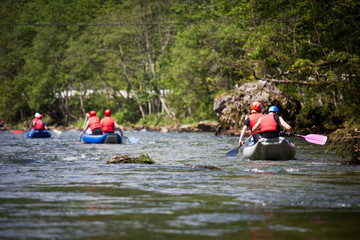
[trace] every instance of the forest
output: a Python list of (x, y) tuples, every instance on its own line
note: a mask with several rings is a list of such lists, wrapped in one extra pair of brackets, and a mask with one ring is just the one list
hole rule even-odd
[(173, 122), (187, 123), (205, 120), (217, 120), (213, 105), (215, 97), (232, 91), (234, 86), (261, 80), (270, 81), (287, 94), (296, 98), (302, 104), (296, 119), (297, 126), (306, 128), (315, 124), (330, 132), (339, 128), (359, 126), (360, 82), (360, 4), (357, 0), (159, 0), (3, 0), (0, 4), (0, 119), (14, 125), (31, 120), (35, 112), (41, 112), (50, 124), (67, 126), (84, 118), (86, 113), (94, 109), (101, 118), (105, 109), (111, 109), (116, 120), (122, 124), (165, 124)]

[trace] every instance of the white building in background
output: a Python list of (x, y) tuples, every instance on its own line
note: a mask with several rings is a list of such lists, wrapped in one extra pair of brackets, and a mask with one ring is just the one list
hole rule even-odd
[[(66, 96), (71, 97), (82, 94), (84, 94), (77, 90), (70, 90), (66, 91), (62, 91), (60, 94), (59, 98), (65, 98)], [(109, 94), (111, 92), (102, 89), (98, 90), (96, 90), (88, 89), (90, 90), (86, 90), (85, 96), (87, 96), (91, 95), (95, 93), (105, 94)], [(119, 90), (121, 91), (116, 91), (116, 93), (118, 96), (122, 96), (126, 98), (132, 98), (136, 96), (132, 93), (130, 91), (129, 95), (128, 92), (124, 90)], [(161, 97), (165, 96), (170, 93), (170, 90), (160, 90), (161, 96)], [(153, 93), (155, 91), (149, 91), (149, 94)]]

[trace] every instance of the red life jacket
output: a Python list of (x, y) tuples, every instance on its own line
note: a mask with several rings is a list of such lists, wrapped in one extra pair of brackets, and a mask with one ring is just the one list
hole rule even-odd
[(44, 130), (44, 125), (42, 120), (40, 119), (38, 119), (35, 124), (34, 128), (38, 130)]
[(36, 123), (38, 120), (38, 118), (34, 118), (31, 123), (31, 125), (34, 129), (36, 124)]
[(255, 133), (260, 133), (260, 130), (253, 132), (252, 129), (257, 122), (259, 118), (260, 118), (264, 115), (261, 113), (252, 113), (252, 114), (247, 117), (249, 117), (250, 125), (249, 125), (251, 132), (252, 136)]
[(92, 132), (94, 129), (101, 128), (100, 120), (99, 117), (95, 116), (91, 117), (89, 119), (89, 126)]
[(104, 117), (102, 120), (101, 126), (101, 130), (104, 132), (112, 132), (113, 134), (114, 130), (114, 124), (115, 122), (113, 118), (111, 117)]
[(278, 130), (278, 124), (275, 120), (275, 114), (266, 114), (265, 116), (264, 114), (260, 123), (260, 129), (261, 133), (270, 131), (274, 131), (277, 132)]

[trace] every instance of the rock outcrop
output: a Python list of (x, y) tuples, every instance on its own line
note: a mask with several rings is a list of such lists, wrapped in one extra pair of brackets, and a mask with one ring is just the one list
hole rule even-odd
[(220, 96), (214, 101), (214, 110), (217, 114), (219, 120), (219, 124), (216, 133), (218, 135), (237, 135), (239, 134), (247, 116), (250, 112), (250, 106), (252, 102), (257, 101), (262, 103), (264, 114), (271, 105), (275, 105), (280, 109), (280, 113), (284, 120), (291, 124), (300, 108), (300, 103), (295, 99), (289, 96), (287, 96), (271, 82), (262, 81), (258, 81), (255, 83), (246, 83), (238, 87), (236, 87), (234, 93)]

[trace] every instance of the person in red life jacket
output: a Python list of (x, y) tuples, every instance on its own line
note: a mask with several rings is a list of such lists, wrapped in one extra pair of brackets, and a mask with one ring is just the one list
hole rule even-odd
[(271, 106), (268, 111), (268, 114), (264, 115), (258, 121), (255, 125), (252, 130), (256, 132), (259, 128), (260, 130), (262, 139), (263, 138), (278, 138), (280, 134), (280, 128), (281, 126), (285, 128), (288, 132), (290, 134), (294, 134), (293, 130), (291, 126), (285, 122), (281, 116), (279, 116), (279, 109), (275, 106)]
[(37, 119), (38, 119), (34, 124), (33, 128), (37, 130), (47, 130), (48, 128), (45, 122), (45, 121), (42, 120), (42, 116), (40, 113), (38, 117)]
[(120, 132), (121, 137), (123, 137), (123, 132), (121, 128), (111, 116), (111, 111), (112, 110), (108, 109), (106, 110), (105, 111), (105, 116), (101, 121), (101, 130), (105, 133), (114, 133), (115, 129), (119, 130)]
[(102, 135), (103, 133), (101, 129), (100, 119), (97, 115), (96, 117), (96, 112), (92, 110), (92, 111), (89, 112), (89, 118), (86, 124), (86, 125), (81, 133), (81, 137), (85, 131), (90, 127), (91, 133), (93, 135)]
[(260, 131), (257, 131), (253, 132), (252, 130), (253, 126), (257, 123), (258, 119), (262, 117), (263, 115), (261, 112), (262, 108), (262, 104), (259, 102), (253, 102), (250, 107), (250, 115), (246, 118), (245, 123), (242, 129), (239, 140), (239, 146), (241, 146), (244, 144), (243, 143), (242, 139), (246, 131), (246, 130), (250, 129), (251, 131), (251, 133), (255, 143), (256, 143), (261, 136)]
[(38, 117), (41, 115), (37, 112), (36, 114), (35, 112), (35, 118), (31, 121), (30, 126), (31, 129), (35, 129), (35, 127), (34, 127), (37, 121), (38, 121)]

